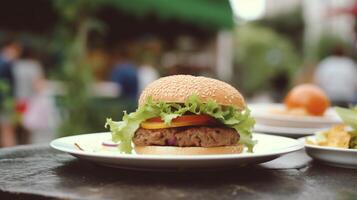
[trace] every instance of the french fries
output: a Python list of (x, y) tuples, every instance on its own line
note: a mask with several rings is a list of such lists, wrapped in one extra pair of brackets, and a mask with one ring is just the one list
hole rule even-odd
[(347, 149), (349, 148), (349, 144), (351, 139), (351, 135), (348, 133), (347, 128), (345, 125), (341, 124), (342, 125), (338, 125), (334, 126), (330, 129), (321, 133), (320, 132), (319, 139), (315, 142), (311, 141), (307, 141), (308, 144), (312, 144), (321, 146), (325, 146), (343, 148)]

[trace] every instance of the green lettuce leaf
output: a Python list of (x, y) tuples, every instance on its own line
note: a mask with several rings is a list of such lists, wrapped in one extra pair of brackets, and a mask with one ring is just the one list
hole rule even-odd
[(357, 149), (357, 106), (354, 107), (349, 109), (340, 107), (335, 107), (335, 109), (337, 113), (345, 124), (349, 125), (353, 130), (348, 132), (351, 136), (351, 139), (349, 144), (349, 148), (353, 149)]
[(351, 135), (351, 139), (349, 143), (349, 148), (353, 149), (357, 149), (357, 130), (353, 130), (355, 131), (350, 131), (349, 134)]
[(213, 101), (209, 101), (206, 103), (202, 103), (197, 95), (191, 95), (184, 104), (173, 103), (153, 102), (150, 97), (145, 105), (139, 107), (135, 112), (129, 114), (125, 113), (121, 122), (115, 122), (110, 119), (107, 120), (105, 127), (109, 126), (112, 134), (112, 140), (115, 142), (119, 142), (119, 148), (121, 152), (127, 153), (131, 153), (132, 149), (132, 145), (131, 142), (136, 130), (139, 128), (140, 124), (148, 119), (155, 117), (160, 117), (166, 124), (170, 124), (173, 119), (183, 115), (186, 113), (201, 114), (206, 114), (211, 116), (227, 126), (236, 130), (240, 135), (240, 140), (239, 142), (247, 147), (249, 152), (251, 153), (256, 142), (252, 140), (252, 129), (256, 121), (250, 116), (250, 111), (247, 107), (245, 110), (238, 110), (232, 106), (221, 106)]
[(350, 109), (338, 107), (335, 107), (335, 109), (337, 113), (343, 121), (346, 124), (350, 126), (355, 130), (357, 130), (357, 106), (355, 107)]

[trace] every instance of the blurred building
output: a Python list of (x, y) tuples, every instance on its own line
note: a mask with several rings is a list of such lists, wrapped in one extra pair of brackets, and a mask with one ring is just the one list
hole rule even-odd
[(354, 30), (355, 17), (346, 13), (337, 15), (336, 11), (340, 9), (351, 8), (357, 3), (353, 0), (304, 0), (302, 2), (304, 19), (305, 23), (305, 43), (310, 44), (317, 40), (322, 36), (326, 34), (334, 35), (339, 37), (346, 41), (352, 42), (355, 39)]

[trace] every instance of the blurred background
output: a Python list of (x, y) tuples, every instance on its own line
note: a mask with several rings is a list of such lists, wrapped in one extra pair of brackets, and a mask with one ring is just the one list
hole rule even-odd
[(357, 102), (357, 71), (355, 63), (357, 48), (357, 1), (353, 0), (173, 0), (36, 0), (27, 1), (13, 0), (3, 2), (0, 8), (0, 147), (31, 143), (45, 143), (56, 137), (83, 133), (105, 131), (104, 124), (107, 116), (120, 121), (124, 109), (130, 112), (136, 109), (138, 95), (145, 86), (159, 77), (176, 74), (200, 75), (217, 78), (230, 83), (241, 91), (250, 102), (281, 102), (287, 92), (292, 86), (302, 83), (316, 83), (325, 90), (335, 105), (346, 105)]

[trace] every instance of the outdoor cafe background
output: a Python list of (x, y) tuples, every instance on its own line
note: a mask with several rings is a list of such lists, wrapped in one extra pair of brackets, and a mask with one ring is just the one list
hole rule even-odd
[[(229, 1), (213, 0), (177, 0), (173, 1), (159, 0), (100, 0), (42, 0), (26, 1), (15, 0), (3, 2), (0, 8), (0, 41), (1, 47), (0, 66), (1, 116), (0, 146), (11, 146), (16, 144), (48, 142), (55, 137), (90, 132), (105, 131), (104, 124), (106, 117), (113, 117), (116, 121), (121, 118), (123, 110), (132, 111), (136, 106), (136, 100), (142, 89), (150, 82), (162, 76), (177, 74), (203, 75), (227, 81), (240, 90), (250, 102), (280, 102), (289, 88), (296, 84), (306, 82), (315, 82), (325, 89), (334, 85), (346, 85), (340, 89), (343, 94), (347, 94), (344, 99), (334, 99), (337, 94), (328, 94), (333, 102), (356, 103), (356, 81), (357, 72), (354, 62), (356, 58), (356, 29), (357, 2), (353, 0), (253, 0), (233, 0)], [(321, 81), (319, 77), (327, 71), (318, 69), (328, 58), (334, 61), (333, 70), (340, 70), (342, 65), (349, 65), (350, 73), (344, 77), (334, 77), (328, 81)]]

